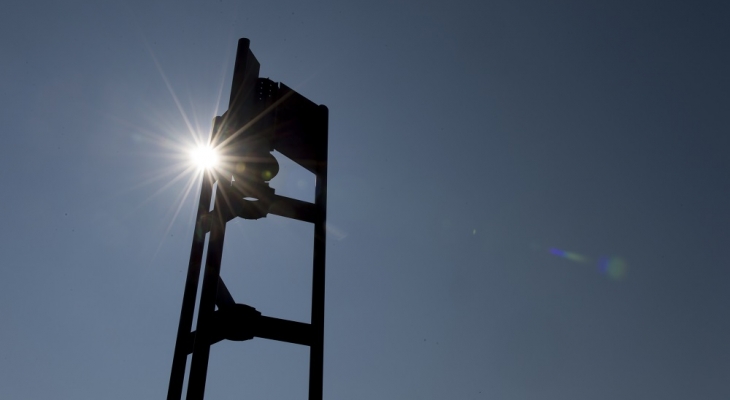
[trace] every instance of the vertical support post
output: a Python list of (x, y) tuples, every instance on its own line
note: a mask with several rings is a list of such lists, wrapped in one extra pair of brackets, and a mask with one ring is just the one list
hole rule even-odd
[(310, 361), (309, 400), (321, 400), (323, 396), (323, 358), (324, 336), (325, 292), (326, 233), (327, 189), (327, 185), (328, 111), (325, 106), (320, 106), (316, 108), (319, 114), (317, 120), (321, 124), (318, 128), (322, 130), (321, 143), (316, 144), (318, 160), (316, 170), (315, 205), (317, 212), (317, 217), (314, 227), (312, 299), (311, 319), (312, 333), (312, 342), (310, 348)]
[(226, 223), (228, 219), (225, 194), (220, 181), (217, 188), (211, 226), (202, 288), (198, 313), (198, 318), (186, 400), (202, 400), (204, 396), (211, 342), (211, 332), (213, 315), (215, 307), (225, 233)]
[[(293, 208), (279, 215), (314, 223), (311, 323), (307, 324), (267, 317), (261, 317), (270, 324), (259, 332), (260, 337), (310, 346), (309, 400), (321, 400), (323, 396), (323, 379), (327, 195), (328, 109), (322, 105), (318, 106), (284, 85), (258, 77), (259, 64), (249, 47), (248, 39), (239, 40), (228, 112), (214, 119), (212, 141), (229, 161), (216, 172), (206, 173), (202, 184), (195, 229), (168, 393), (168, 400), (181, 400), (188, 354), (192, 352), (186, 400), (200, 400), (204, 398), (211, 343), (225, 339), (246, 340), (238, 336), (223, 337), (219, 329), (215, 333), (213, 324), (216, 303), (236, 309), (240, 306), (260, 314), (249, 306), (236, 304), (220, 278), (220, 272), (226, 225), (229, 220), (237, 216), (247, 219), (263, 218), (269, 212), (272, 198)], [(315, 199), (314, 204), (275, 195), (273, 190), (266, 185), (263, 172), (276, 175), (260, 166), (277, 163), (267, 151), (277, 150), (316, 175)], [(195, 332), (191, 332), (207, 232), (209, 232), (205, 267)], [(253, 204), (240, 203), (249, 191), (255, 194), (256, 190), (263, 190), (262, 209), (253, 210), (244, 208)], [(217, 173), (226, 179), (237, 178), (239, 173), (243, 174), (235, 189), (218, 180), (213, 210), (209, 211)], [(253, 186), (241, 192), (246, 178), (255, 178)], [(236, 317), (233, 313), (224, 318)]]
[(201, 265), (205, 242), (206, 232), (204, 217), (208, 214), (212, 196), (213, 176), (207, 170), (203, 174), (199, 201), (187, 275), (183, 298), (171, 373), (167, 400), (180, 400), (182, 395), (188, 351), (188, 339), (192, 326)]

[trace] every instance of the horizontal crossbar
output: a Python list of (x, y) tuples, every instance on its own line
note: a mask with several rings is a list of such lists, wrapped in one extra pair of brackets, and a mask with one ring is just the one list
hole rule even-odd
[(314, 223), (317, 221), (317, 210), (314, 204), (307, 202), (294, 199), (283, 196), (275, 195), (274, 200), (269, 209), (269, 213), (280, 216), (299, 220), (307, 222)]
[[(296, 344), (310, 346), (312, 341), (311, 334), (312, 329), (310, 324), (287, 320), (264, 316), (260, 316), (256, 324), (254, 333), (255, 337), (286, 342)], [(188, 344), (188, 349), (187, 354), (192, 354), (196, 332), (194, 331), (190, 333)], [(214, 332), (211, 340), (211, 344), (215, 344), (225, 339), (220, 332)]]

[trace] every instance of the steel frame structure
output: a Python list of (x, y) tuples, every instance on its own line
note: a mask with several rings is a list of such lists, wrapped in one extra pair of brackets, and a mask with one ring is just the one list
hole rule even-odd
[[(259, 63), (251, 51), (249, 39), (239, 39), (228, 110), (221, 116), (214, 119), (211, 143), (229, 161), (222, 168), (205, 172), (203, 177), (168, 391), (168, 400), (181, 400), (188, 355), (192, 355), (186, 395), (186, 400), (203, 400), (211, 345), (225, 339), (240, 341), (257, 337), (310, 346), (309, 383), (309, 400), (322, 399), (325, 286), (327, 183), (328, 111), (325, 106), (313, 103), (285, 85), (258, 77)], [(263, 316), (253, 307), (236, 303), (220, 276), (222, 254), (227, 222), (235, 218), (257, 219), (272, 214), (312, 223), (314, 227), (311, 322), (304, 323)], [(314, 204), (278, 195), (267, 185), (279, 168), (270, 153), (274, 149), (313, 173), (316, 179)], [(202, 261), (206, 257), (195, 332), (192, 332)]]

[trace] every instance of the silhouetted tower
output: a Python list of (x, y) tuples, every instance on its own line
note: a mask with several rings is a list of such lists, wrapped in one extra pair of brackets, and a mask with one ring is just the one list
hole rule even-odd
[[(324, 106), (315, 104), (283, 84), (259, 77), (259, 63), (249, 48), (249, 39), (239, 39), (228, 110), (222, 116), (214, 118), (211, 144), (221, 154), (219, 168), (205, 172), (202, 185), (168, 392), (168, 400), (181, 400), (188, 354), (192, 354), (186, 400), (203, 400), (207, 374), (210, 346), (222, 340), (242, 341), (257, 337), (310, 346), (309, 400), (318, 400), (322, 398), (325, 267), (328, 122), (328, 109)], [(268, 213), (312, 223), (314, 228), (311, 320), (309, 324), (264, 316), (253, 307), (235, 302), (220, 276), (221, 259), (227, 222), (235, 218), (256, 219), (265, 217)], [(270, 152), (277, 151), (316, 175), (315, 202), (310, 203), (277, 195), (268, 183), (278, 172), (278, 163)], [(196, 328), (191, 332), (201, 268), (206, 240), (207, 250)]]

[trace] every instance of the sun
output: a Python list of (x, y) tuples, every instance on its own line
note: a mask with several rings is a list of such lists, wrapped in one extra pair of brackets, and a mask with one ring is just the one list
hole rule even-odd
[(205, 145), (201, 145), (191, 151), (190, 153), (192, 161), (199, 169), (204, 170), (208, 170), (212, 169), (216, 167), (218, 163), (218, 155), (215, 149), (209, 146)]

